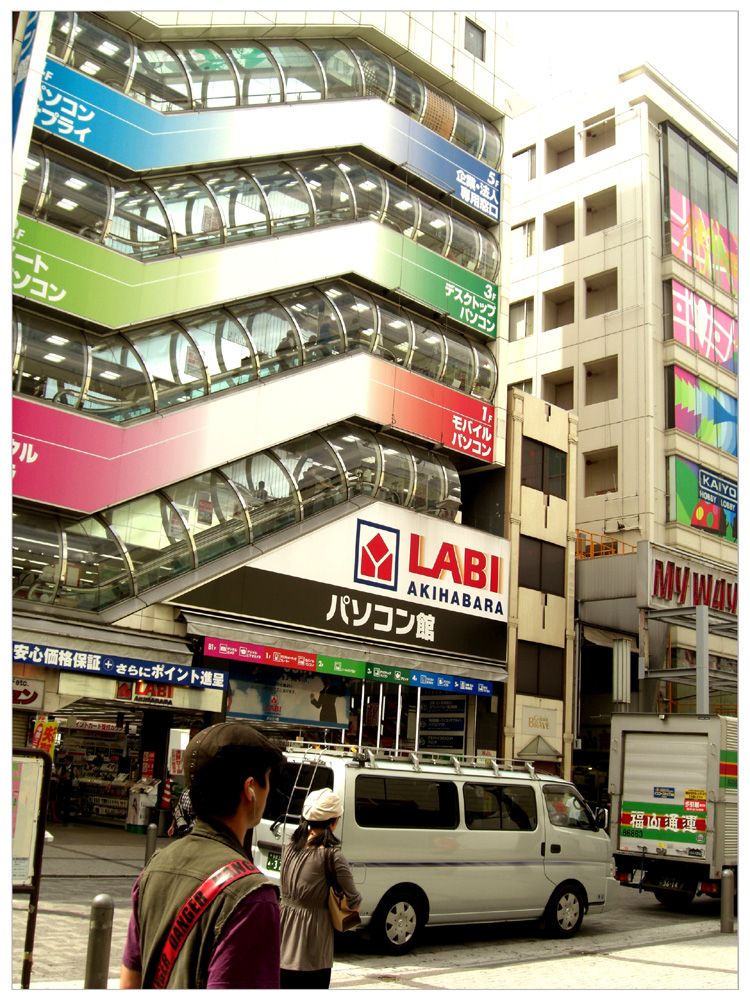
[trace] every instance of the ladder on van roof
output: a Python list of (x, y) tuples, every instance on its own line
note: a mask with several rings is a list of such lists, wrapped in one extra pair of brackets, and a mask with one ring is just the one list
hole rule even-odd
[[(296, 819), (297, 825), (301, 820), (302, 816), (289, 812), (289, 807), (294, 799), (296, 791), (302, 793), (302, 803), (313, 789), (318, 768), (321, 766), (326, 749), (326, 745), (312, 744), (296, 744), (303, 752), (303, 758), (300, 762), (295, 777), (294, 783), (287, 801), (287, 807), (284, 815), (283, 830), (281, 844), (282, 850), (286, 842), (287, 829), (290, 819)], [(307, 786), (300, 780), (300, 776), (304, 773), (305, 765), (311, 765), (312, 769)]]

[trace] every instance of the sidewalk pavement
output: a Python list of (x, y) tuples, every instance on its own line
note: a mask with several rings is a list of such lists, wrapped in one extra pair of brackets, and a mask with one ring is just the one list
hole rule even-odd
[[(458, 968), (446, 966), (439, 950), (420, 958), (418, 968), (406, 958), (386, 968), (365, 968), (345, 954), (335, 959), (331, 989), (527, 989), (664, 989), (738, 989), (738, 932), (721, 934), (718, 919), (690, 923), (687, 937), (678, 937), (678, 928), (669, 928), (669, 939), (641, 941), (626, 933), (619, 947), (584, 951), (575, 938), (569, 945), (571, 954), (528, 960), (518, 958)], [(119, 829), (73, 822), (69, 827), (51, 826), (55, 840), (45, 845), (42, 882), (30, 989), (83, 989), (83, 979), (69, 977), (72, 970), (85, 972), (87, 918), (94, 895), (107, 892), (115, 903), (108, 989), (117, 989), (120, 961), (129, 915), (130, 891), (145, 859), (146, 837)], [(13, 900), (13, 988), (20, 988), (27, 899), (20, 895)], [(160, 836), (157, 847), (169, 842)], [(80, 958), (71, 959), (71, 946)]]

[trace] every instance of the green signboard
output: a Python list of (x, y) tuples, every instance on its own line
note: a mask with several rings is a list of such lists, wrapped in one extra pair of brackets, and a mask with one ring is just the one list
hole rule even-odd
[(316, 669), (316, 673), (326, 673), (361, 679), (365, 677), (366, 665), (363, 661), (357, 661), (341, 658), (336, 658), (324, 655), (318, 655)]

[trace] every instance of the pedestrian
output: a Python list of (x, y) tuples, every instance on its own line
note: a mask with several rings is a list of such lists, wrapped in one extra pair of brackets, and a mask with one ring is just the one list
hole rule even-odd
[(270, 787), (272, 770), (285, 759), (272, 743), (247, 724), (224, 722), (206, 728), (191, 739), (183, 753), (183, 768), (196, 818), (191, 835), (172, 842), (153, 854), (132, 890), (132, 910), (122, 962), (120, 988), (221, 989), (279, 989), (280, 950), (279, 904), (276, 887), (250, 862), (252, 830), (262, 818)]
[(70, 819), (72, 789), (74, 776), (72, 755), (68, 754), (62, 758), (58, 769), (56, 799), (53, 814), (64, 826), (68, 826)]
[(336, 876), (350, 908), (358, 909), (362, 898), (356, 888), (350, 867), (340, 849), (340, 842), (333, 832), (343, 812), (341, 800), (329, 787), (310, 793), (305, 800), (302, 811), (302, 820), (283, 850), (281, 868), (281, 989), (328, 989), (330, 982), (333, 962), (334, 936), (328, 905), (329, 888), (325, 868), (325, 853), (332, 852)]
[(172, 823), (168, 831), (169, 836), (179, 838), (183, 837), (190, 833), (193, 827), (195, 820), (195, 814), (192, 805), (189, 788), (185, 788), (179, 797), (173, 811), (173, 818)]

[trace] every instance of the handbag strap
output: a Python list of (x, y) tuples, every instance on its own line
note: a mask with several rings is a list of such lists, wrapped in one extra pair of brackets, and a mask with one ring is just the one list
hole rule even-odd
[(327, 883), (337, 894), (341, 894), (343, 891), (339, 885), (335, 870), (334, 861), (334, 850), (328, 847), (325, 851), (325, 868)]
[(188, 935), (210, 904), (223, 889), (237, 880), (252, 874), (261, 874), (258, 868), (246, 859), (238, 859), (220, 868), (207, 878), (178, 911), (177, 916), (169, 932), (155, 972), (152, 989), (165, 989), (176, 960)]

